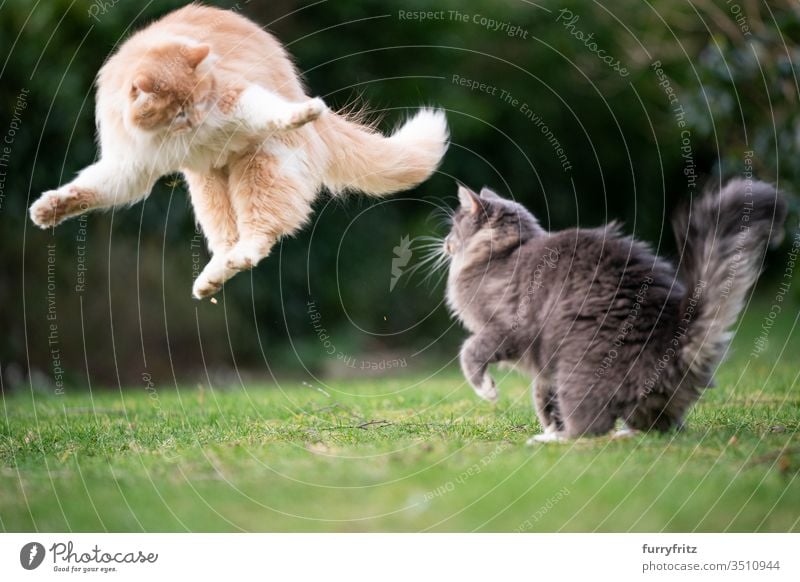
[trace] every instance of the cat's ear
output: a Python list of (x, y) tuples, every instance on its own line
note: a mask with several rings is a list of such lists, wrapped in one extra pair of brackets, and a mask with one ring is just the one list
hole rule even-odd
[(183, 49), (183, 54), (188, 64), (192, 68), (196, 68), (203, 60), (207, 58), (210, 52), (210, 46), (207, 44), (200, 44), (198, 45), (188, 46)]
[(480, 193), (480, 197), (486, 200), (499, 200), (503, 198), (488, 187), (483, 187)]
[(461, 206), (472, 214), (477, 214), (481, 207), (480, 197), (470, 189), (462, 184), (458, 184), (458, 195)]

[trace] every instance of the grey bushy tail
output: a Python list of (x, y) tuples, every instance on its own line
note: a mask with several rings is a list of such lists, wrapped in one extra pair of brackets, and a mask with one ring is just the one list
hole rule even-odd
[(707, 193), (678, 212), (672, 224), (681, 256), (680, 272), (688, 292), (683, 302), (681, 330), (684, 334), (679, 355), (693, 384), (701, 386), (711, 382), (714, 371), (724, 354), (732, 335), (731, 330), (743, 308), (748, 294), (760, 274), (763, 257), (767, 244), (780, 242), (787, 211), (786, 200), (771, 184), (737, 179), (727, 183), (721, 190)]

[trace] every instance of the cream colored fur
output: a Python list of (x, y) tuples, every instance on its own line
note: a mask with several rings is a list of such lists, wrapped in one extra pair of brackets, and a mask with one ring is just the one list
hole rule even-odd
[(44, 229), (87, 210), (134, 203), (148, 195), (158, 177), (180, 170), (188, 183), (196, 218), (205, 234), (212, 259), (194, 282), (193, 295), (198, 299), (214, 294), (235, 273), (255, 266), (281, 237), (298, 231), (309, 218), (312, 203), (323, 186), (335, 193), (354, 190), (378, 196), (413, 187), (431, 176), (447, 149), (448, 132), (444, 112), (424, 109), (389, 137), (328, 110), (322, 100), (309, 98), (283, 46), (273, 37), (240, 14), (192, 4), (168, 15), (132, 36), (111, 56), (98, 75), (96, 112), (101, 153), (100, 159), (61, 188), (44, 193), (29, 209), (33, 222)]

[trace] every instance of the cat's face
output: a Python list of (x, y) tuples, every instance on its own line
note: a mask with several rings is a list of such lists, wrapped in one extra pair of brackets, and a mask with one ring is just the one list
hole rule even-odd
[(463, 253), (472, 245), (476, 243), (495, 251), (517, 246), (531, 237), (544, 232), (533, 215), (518, 203), (501, 197), (490, 189), (484, 187), (479, 195), (465, 186), (459, 186), (458, 194), (460, 205), (453, 217), (452, 228), (444, 242), (444, 250), (448, 255), (456, 257)]
[(206, 104), (205, 100), (213, 89), (213, 80), (211, 76), (198, 70), (199, 64), (209, 56), (209, 45), (190, 46), (178, 44), (171, 44), (152, 51), (138, 63), (131, 77), (129, 96), (128, 118), (131, 125), (141, 130), (152, 132), (162, 130), (173, 132), (187, 131), (198, 125), (202, 120)]

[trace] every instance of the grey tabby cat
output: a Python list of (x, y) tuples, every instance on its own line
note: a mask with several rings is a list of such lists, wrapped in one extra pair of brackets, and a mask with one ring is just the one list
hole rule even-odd
[(681, 426), (688, 409), (713, 382), (713, 374), (731, 340), (731, 330), (757, 277), (767, 244), (780, 242), (787, 210), (785, 198), (769, 184), (736, 179), (717, 192), (709, 192), (677, 213), (673, 227), (682, 256), (679, 273), (671, 264), (655, 255), (647, 245), (623, 234), (615, 222), (600, 228), (547, 232), (523, 206), (484, 188), (479, 195), (460, 185), (460, 208), (454, 213), (452, 228), (443, 245), (450, 259), (447, 290), (448, 305), (472, 334), (463, 344), (460, 357), (464, 375), (480, 397), (493, 402), (499, 395), (487, 367), (495, 362), (516, 362), (535, 378), (534, 401), (544, 432), (528, 441), (557, 441), (587, 435), (602, 435), (612, 430), (619, 418), (626, 423), (622, 433), (638, 430), (664, 431)]

